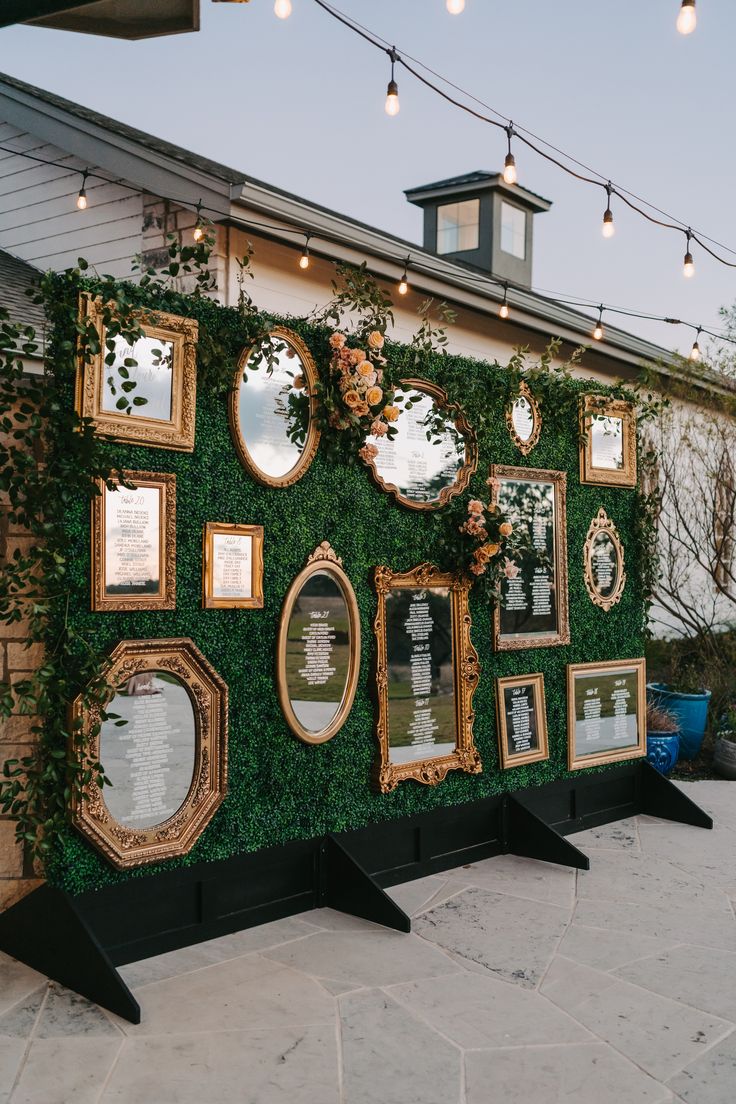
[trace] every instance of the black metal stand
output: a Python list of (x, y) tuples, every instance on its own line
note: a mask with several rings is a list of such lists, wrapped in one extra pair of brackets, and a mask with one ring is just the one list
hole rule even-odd
[(589, 858), (533, 812), (516, 796), (508, 795), (505, 799), (503, 808), (504, 844), (507, 853), (586, 870), (590, 868)]
[(707, 829), (713, 829), (713, 819), (671, 782), (660, 774), (652, 765), (645, 760), (641, 763), (642, 769), (640, 778), (641, 794), (641, 813)]
[(411, 918), (394, 902), (334, 835), (329, 835), (320, 846), (320, 865), (319, 904), (407, 933), (411, 930)]

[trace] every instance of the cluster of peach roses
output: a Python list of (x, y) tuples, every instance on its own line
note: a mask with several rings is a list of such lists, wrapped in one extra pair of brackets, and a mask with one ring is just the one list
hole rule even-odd
[[(495, 540), (489, 539), (489, 525), (496, 520), (492, 517), (497, 513), (497, 506), (492, 500), (487, 506), (480, 499), (471, 499), (468, 503), (468, 517), (460, 528), (460, 533), (465, 533), (480, 542), (473, 552), (473, 559), (468, 568), (476, 577), (485, 574), (492, 560), (500, 554), (502, 546), (501, 539)], [(506, 520), (497, 526), (498, 538), (507, 539), (513, 531), (512, 525)], [(488, 483), (492, 490), (497, 481), (489, 478)]]
[[(332, 350), (332, 372), (338, 376), (338, 387), (346, 413), (354, 419), (365, 420), (364, 424), (368, 434), (377, 437), (384, 437), (400, 414), (399, 408), (386, 401), (382, 387), (383, 367), (386, 362), (381, 352), (385, 340), (381, 331), (375, 330), (367, 335), (367, 350), (347, 348), (347, 337), (338, 331), (330, 336), (330, 343)], [(360, 451), (361, 458), (369, 460), (379, 453), (376, 446), (366, 443)], [(333, 415), (331, 421), (336, 428), (346, 428), (351, 423), (338, 415)]]

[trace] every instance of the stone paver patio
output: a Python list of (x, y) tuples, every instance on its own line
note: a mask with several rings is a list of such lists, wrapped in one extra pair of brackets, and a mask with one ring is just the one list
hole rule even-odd
[(144, 1023), (133, 1027), (0, 954), (0, 1104), (496, 1104), (656, 1104), (671, 1100), (697, 1104), (734, 1104), (736, 1087), (736, 785), (722, 781), (685, 784), (684, 790), (715, 817), (712, 833), (643, 816), (570, 837), (592, 857), (590, 873), (512, 857), (497, 858), (393, 888), (390, 894), (415, 917), (412, 935), (398, 934), (328, 910), (312, 912), (122, 968), (142, 1005)]

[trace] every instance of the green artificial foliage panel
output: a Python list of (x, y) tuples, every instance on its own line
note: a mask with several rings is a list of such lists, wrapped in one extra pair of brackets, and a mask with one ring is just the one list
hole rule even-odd
[[(476, 587), (471, 593), (472, 639), (481, 663), (481, 679), (474, 698), (476, 741), (484, 771), (475, 777), (454, 770), (435, 788), (408, 781), (386, 796), (373, 791), (369, 780), (377, 751), (372, 671), (375, 661), (373, 568), (380, 563), (402, 572), (425, 560), (452, 569), (438, 557), (442, 513), (408, 510), (376, 487), (364, 465), (337, 464), (325, 456), (324, 440), (306, 476), (289, 488), (273, 490), (254, 481), (239, 463), (229, 431), (227, 393), (239, 354), (254, 332), (253, 320), (206, 300), (157, 296), (156, 305), (200, 320), (200, 362), (194, 453), (109, 443), (109, 461), (119, 467), (175, 473), (177, 480), (177, 608), (172, 611), (91, 613), (90, 608), (90, 502), (75, 500), (68, 509), (72, 595), (68, 613), (74, 628), (93, 648), (107, 651), (117, 640), (189, 636), (229, 685), (229, 782), (227, 798), (187, 857), (126, 872), (117, 872), (70, 826), (48, 871), (52, 883), (76, 893), (183, 865), (216, 860), (301, 838), (345, 830), (549, 782), (567, 776), (566, 664), (641, 657), (644, 650), (644, 597), (639, 579), (641, 499), (636, 491), (580, 485), (577, 398), (587, 385), (551, 372), (531, 387), (541, 404), (543, 424), (540, 441), (527, 458), (511, 442), (503, 412), (517, 378), (501, 366), (453, 356), (429, 355), (414, 367), (408, 348), (387, 342), (388, 366), (438, 384), (463, 408), (471, 425), (479, 425), (479, 462), (469, 493), (487, 500), (486, 480), (490, 463), (567, 471), (570, 645), (493, 653), (490, 608)], [(356, 593), (362, 624), (362, 658), (355, 703), (341, 731), (325, 745), (308, 746), (291, 735), (279, 706), (274, 672), (279, 619), (286, 591), (311, 552), (326, 539), (340, 557)], [(203, 610), (201, 606), (202, 534), (206, 521), (259, 524), (265, 527), (263, 610)], [(544, 674), (550, 747), (549, 761), (499, 771), (494, 677), (538, 672)], [(590, 523), (602, 506), (618, 529), (625, 550), (627, 582), (621, 602), (606, 614), (589, 600), (583, 578), (583, 546)], [(329, 366), (329, 330), (290, 319), (273, 319), (297, 331), (309, 346), (321, 373)], [(57, 309), (57, 345), (64, 348), (63, 314)], [(76, 305), (68, 303), (68, 326), (73, 327)], [(71, 371), (67, 372), (66, 399), (72, 403)]]

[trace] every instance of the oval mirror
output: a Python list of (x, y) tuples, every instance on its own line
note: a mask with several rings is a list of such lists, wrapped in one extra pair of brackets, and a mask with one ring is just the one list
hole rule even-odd
[(449, 402), (444, 390), (426, 381), (407, 379), (395, 390), (395, 403), (401, 412), (395, 424), (397, 432), (391, 441), (386, 437), (370, 437), (368, 441), (376, 447), (377, 455), (367, 462), (377, 483), (383, 490), (393, 494), (398, 502), (415, 509), (438, 509), (466, 488), (477, 465), (477, 448), (475, 434), (457, 407)]
[(159, 670), (144, 670), (130, 676), (118, 687), (105, 712), (118, 716), (102, 722), (100, 732), (100, 760), (112, 785), (103, 790), (105, 804), (116, 821), (126, 829), (144, 829), (159, 825), (173, 817), (186, 801), (193, 781), (196, 757), (196, 724), (194, 708), (186, 686), (174, 674)]
[(523, 455), (527, 455), (535, 447), (541, 432), (541, 416), (537, 402), (525, 382), (521, 382), (518, 394), (507, 407), (506, 414), (507, 423), (512, 440)]
[(584, 548), (584, 562), (586, 587), (593, 603), (607, 610), (620, 601), (626, 581), (626, 575), (624, 569), (624, 552), (616, 528), (602, 507), (589, 528)]
[(230, 397), (230, 426), (238, 454), (245, 468), (259, 482), (275, 487), (289, 486), (300, 479), (311, 464), (319, 442), (319, 433), (315, 421), (315, 390), (317, 375), (312, 357), (299, 337), (287, 329), (276, 326), (265, 341), (243, 352), (239, 360)]
[(307, 565), (294, 580), (287, 594), (281, 614), (277, 658), (277, 680), (280, 703), (288, 724), (297, 737), (309, 744), (324, 743), (336, 734), (345, 722), (353, 703), (360, 664), (360, 618), (354, 591), (340, 560), (326, 541), (309, 558)]

